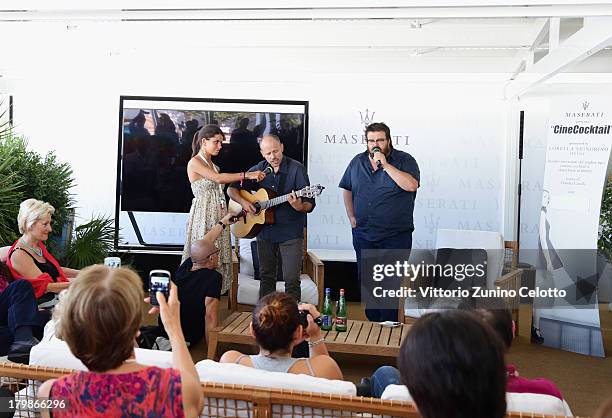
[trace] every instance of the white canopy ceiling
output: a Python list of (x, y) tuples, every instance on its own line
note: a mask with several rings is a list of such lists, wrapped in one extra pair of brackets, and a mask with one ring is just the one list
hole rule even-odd
[(164, 54), (175, 57), (200, 56), (208, 51), (243, 55), (246, 60), (261, 57), (278, 60), (280, 69), (292, 67), (287, 63), (311, 72), (470, 73), (498, 73), (512, 81), (508, 91), (518, 95), (527, 88), (560, 72), (612, 73), (612, 4), (604, 1), (430, 1), (284, 0), (280, 1), (218, 0), (205, 1), (187, 0), (105, 0), (76, 1), (22, 0), (4, 0), (0, 6), (0, 36), (3, 41), (0, 74), (14, 78), (41, 65), (52, 65), (78, 57), (85, 60), (111, 56), (140, 61)]

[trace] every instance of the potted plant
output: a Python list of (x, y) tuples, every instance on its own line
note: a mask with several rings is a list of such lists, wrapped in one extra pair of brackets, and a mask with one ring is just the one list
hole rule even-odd
[(19, 236), (17, 225), (17, 217), (20, 202), (28, 198), (34, 198), (48, 202), (56, 209), (53, 217), (54, 229), (53, 234), (46, 243), (51, 253), (55, 255), (62, 265), (79, 269), (85, 266), (101, 262), (113, 248), (113, 219), (102, 216), (96, 216), (73, 229), (74, 202), (71, 190), (75, 183), (72, 169), (68, 163), (59, 161), (54, 152), (50, 152), (43, 156), (27, 148), (27, 140), (15, 134), (9, 123), (0, 124), (0, 197), (0, 246), (12, 244)]

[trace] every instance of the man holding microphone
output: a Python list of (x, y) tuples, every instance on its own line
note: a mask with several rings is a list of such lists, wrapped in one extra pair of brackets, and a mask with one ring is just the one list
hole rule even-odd
[[(366, 151), (355, 156), (349, 164), (338, 186), (343, 189), (343, 199), (352, 229), (353, 244), (356, 254), (359, 280), (361, 280), (361, 250), (372, 249), (405, 249), (409, 252), (412, 246), (412, 233), (414, 229), (413, 215), (416, 192), (419, 186), (420, 174), (417, 162), (410, 154), (393, 148), (389, 127), (383, 123), (371, 123), (365, 130), (367, 145)], [(366, 316), (372, 321), (397, 320), (397, 309), (366, 309)]]

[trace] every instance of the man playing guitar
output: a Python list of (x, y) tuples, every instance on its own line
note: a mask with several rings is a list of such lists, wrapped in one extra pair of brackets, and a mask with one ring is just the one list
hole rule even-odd
[(270, 134), (263, 137), (260, 144), (260, 151), (265, 160), (250, 168), (249, 172), (261, 170), (270, 173), (259, 183), (244, 180), (241, 184), (233, 183), (228, 189), (228, 193), (231, 198), (242, 206), (245, 211), (254, 214), (257, 210), (254, 205), (240, 195), (240, 189), (253, 190), (262, 187), (274, 192), (278, 195), (291, 193), (286, 202), (276, 207), (274, 212), (275, 222), (271, 224), (265, 224), (257, 236), (257, 249), (260, 267), (260, 283), (259, 298), (276, 291), (277, 255), (281, 258), (285, 291), (300, 301), (301, 297), (300, 281), (299, 277), (302, 263), (304, 230), (306, 218), (306, 213), (310, 213), (315, 207), (314, 199), (297, 197), (293, 191), (298, 190), (310, 185), (306, 169), (303, 164), (283, 154), (284, 147), (279, 138), (275, 135)]

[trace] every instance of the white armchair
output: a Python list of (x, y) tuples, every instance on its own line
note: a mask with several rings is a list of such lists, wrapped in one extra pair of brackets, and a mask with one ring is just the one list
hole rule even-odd
[[(259, 298), (259, 280), (255, 280), (253, 257), (251, 250), (251, 243), (255, 239), (240, 239), (235, 245), (235, 250), (233, 258), (232, 283), (230, 289), (229, 310), (251, 311)], [(316, 306), (322, 306), (324, 279), (324, 265), (313, 252), (305, 251), (304, 255), (302, 272), (300, 276), (301, 302), (310, 303)], [(276, 290), (282, 292), (285, 288), (285, 282), (279, 281), (276, 284)]]
[[(502, 289), (514, 289), (518, 295), (513, 298), (507, 298), (507, 302), (511, 310), (518, 334), (518, 329), (520, 298), (518, 292), (521, 285), (522, 270), (516, 268), (516, 245), (513, 241), (504, 243), (502, 235), (497, 232), (469, 230), (461, 230), (441, 229), (437, 231), (436, 244), (436, 250), (443, 248), (468, 249), (484, 249), (487, 254), (487, 267), (486, 288), (491, 289), (498, 287)], [(405, 299), (400, 306), (400, 321), (407, 323), (413, 322), (422, 315), (430, 310), (419, 305), (419, 299)], [(410, 263), (416, 264), (422, 262), (426, 264), (434, 262), (435, 256), (433, 251), (416, 249), (411, 251)], [(509, 272), (503, 275), (506, 253), (507, 249), (512, 251), (512, 258)], [(419, 285), (431, 285), (427, 278), (416, 278), (415, 283)]]

